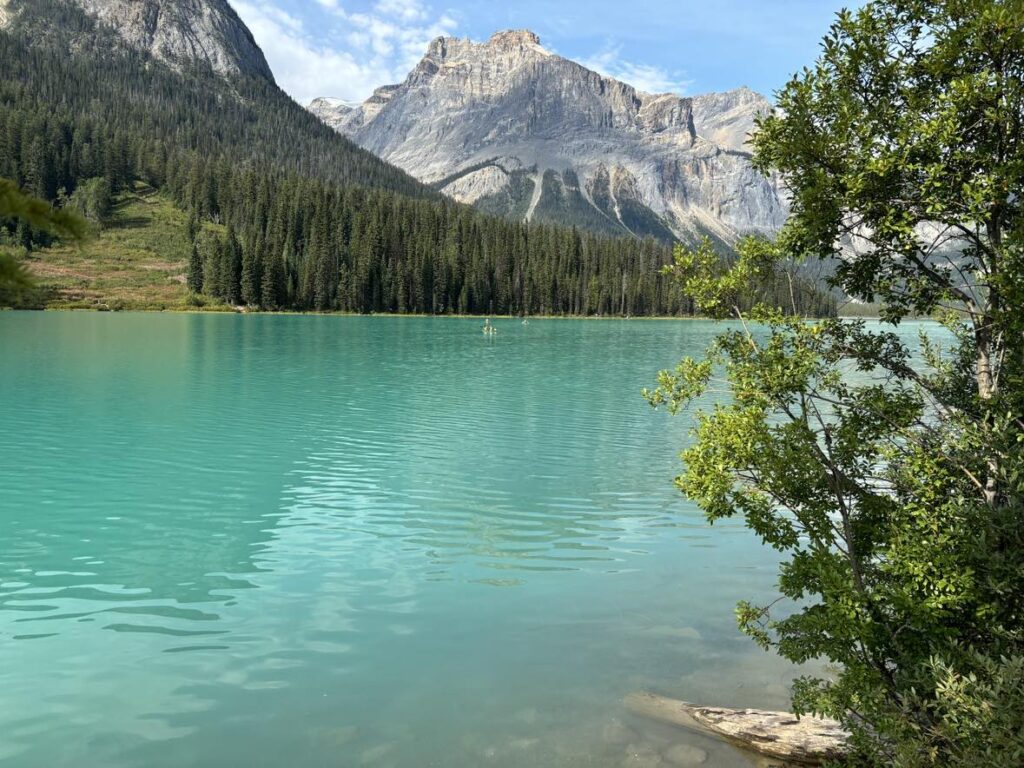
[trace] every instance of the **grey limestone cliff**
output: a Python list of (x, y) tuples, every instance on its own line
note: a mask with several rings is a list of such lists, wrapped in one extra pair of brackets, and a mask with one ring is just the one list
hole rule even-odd
[(260, 77), (273, 81), (273, 76), (265, 58), (250, 32), (226, 0), (72, 0), (88, 13), (113, 28), (129, 46), (149, 52), (155, 57), (175, 67), (185, 64), (205, 63), (222, 75), (243, 75)]
[(774, 232), (785, 218), (786, 206), (780, 185), (752, 170), (746, 140), (757, 114), (771, 108), (766, 99), (747, 89), (687, 98), (672, 94), (648, 94), (547, 51), (533, 32), (515, 30), (497, 33), (484, 44), (456, 38), (437, 38), (403, 83), (382, 87), (359, 106), (326, 98), (314, 101), (309, 108), (327, 123), (371, 151), (457, 199), (496, 213), (573, 224), (610, 232), (692, 239), (707, 234), (731, 244), (740, 234)]

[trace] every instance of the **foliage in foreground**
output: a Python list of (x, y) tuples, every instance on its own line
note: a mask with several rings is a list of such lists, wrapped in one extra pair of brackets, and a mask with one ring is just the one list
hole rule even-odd
[[(10, 180), (0, 178), (0, 221), (9, 220), (17, 223), (18, 227), (31, 227), (43, 232), (73, 240), (82, 240), (87, 232), (85, 223), (72, 212), (56, 210), (48, 203), (25, 194)], [(24, 264), (11, 253), (0, 250), (0, 307), (18, 305), (35, 291), (35, 284)]]
[[(1024, 316), (1024, 251), (1021, 200), (1024, 180), (1024, 4), (1013, 0), (876, 0), (857, 13), (840, 13), (816, 65), (794, 78), (779, 95), (778, 112), (763, 120), (754, 142), (758, 167), (780, 173), (793, 194), (792, 215), (776, 243), (747, 241), (733, 270), (708, 276), (708, 249), (677, 253), (674, 273), (703, 310), (743, 321), (718, 336), (705, 360), (684, 360), (675, 371), (663, 372), (649, 400), (675, 411), (695, 404), (723, 379), (729, 400), (696, 415), (695, 444), (683, 454), (685, 469), (677, 484), (714, 520), (735, 516), (783, 556), (778, 587), (787, 611), (741, 603), (738, 622), (758, 643), (797, 663), (825, 659), (839, 670), (830, 678), (804, 677), (794, 688), (794, 709), (839, 718), (851, 729), (854, 764), (910, 766), (1006, 766), (1024, 764)], [(801, 321), (764, 308), (741, 314), (738, 307), (750, 280), (776, 269), (784, 260), (841, 256), (834, 282), (852, 297), (881, 305), (883, 319), (895, 325), (913, 313), (940, 318), (948, 332), (909, 348), (895, 331), (856, 320)]]

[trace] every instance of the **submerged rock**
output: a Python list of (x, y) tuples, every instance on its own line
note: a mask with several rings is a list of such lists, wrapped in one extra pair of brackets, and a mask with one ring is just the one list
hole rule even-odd
[(644, 744), (630, 744), (626, 750), (626, 756), (621, 763), (622, 768), (660, 768), (666, 764), (660, 755), (653, 749), (649, 746)]
[(380, 763), (394, 750), (394, 745), (390, 744), (381, 744), (362, 751), (359, 761), (360, 765), (375, 765)]
[(509, 748), (513, 750), (520, 751), (531, 750), (538, 746), (541, 741), (537, 738), (524, 738), (516, 738), (509, 742)]
[(678, 768), (687, 768), (704, 764), (707, 761), (708, 755), (706, 751), (697, 747), (685, 744), (674, 744), (663, 751), (662, 755), (667, 762)]
[(701, 706), (646, 693), (633, 693), (626, 697), (625, 704), (630, 711), (640, 715), (712, 735), (744, 748), (788, 764), (803, 765), (819, 765), (844, 755), (848, 735), (837, 721), (807, 716), (799, 718), (790, 713), (749, 709), (735, 709)]
[(602, 739), (606, 744), (619, 745), (624, 745), (635, 741), (638, 735), (634, 730), (617, 719), (612, 719), (602, 728)]
[(339, 727), (325, 727), (313, 729), (310, 733), (311, 737), (317, 741), (335, 747), (341, 747), (347, 745), (356, 739), (359, 734), (359, 729), (354, 726), (341, 726)]

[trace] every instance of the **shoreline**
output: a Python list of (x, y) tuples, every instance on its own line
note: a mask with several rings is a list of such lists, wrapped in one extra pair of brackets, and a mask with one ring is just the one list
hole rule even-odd
[[(607, 321), (705, 321), (727, 323), (732, 319), (723, 320), (705, 316), (631, 316), (565, 315), (524, 315), (475, 314), (377, 313), (360, 313), (333, 311), (324, 312), (315, 311), (238, 309), (232, 308), (206, 309), (193, 307), (171, 308), (134, 308), (116, 309), (92, 307), (58, 307), (36, 308), (0, 308), (0, 312), (81, 313), (104, 314), (170, 314), (282, 316), (309, 317), (395, 318), (480, 319), (487, 318), (512, 321), (533, 320), (584, 320)], [(874, 316), (841, 316), (837, 319), (858, 320), (880, 322), (881, 318)], [(931, 318), (917, 318), (922, 320)]]
[(356, 318), (388, 318), (485, 319), (514, 321), (531, 320), (589, 320), (612, 321), (711, 321), (715, 319), (703, 316), (637, 316), (633, 317), (578, 315), (530, 315), (470, 314), (384, 313), (323, 312), (315, 311), (280, 310), (216, 309), (204, 309), (191, 307), (158, 309), (135, 308), (127, 309), (111, 309), (68, 307), (46, 307), (39, 309), (15, 308), (3, 308), (0, 312), (78, 313), (89, 314), (166, 314), (173, 315), (188, 314), (193, 315), (266, 316), (325, 317)]

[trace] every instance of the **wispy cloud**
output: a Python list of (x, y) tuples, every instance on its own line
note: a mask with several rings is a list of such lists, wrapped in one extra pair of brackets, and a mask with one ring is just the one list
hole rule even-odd
[(339, 0), (314, 0), (327, 22), (327, 28), (311, 32), (302, 18), (282, 9), (271, 0), (232, 0), (232, 4), (261, 46), (280, 86), (303, 105), (318, 96), (333, 96), (352, 101), (364, 100), (378, 85), (401, 81), (424, 54), (430, 40), (438, 36), (451, 34), (457, 23), (447, 14), (435, 14), (420, 0), (378, 0), (367, 12), (347, 12)]
[(398, 18), (408, 23), (426, 21), (429, 17), (428, 9), (418, 0), (380, 0), (375, 5), (375, 10), (382, 15)]
[(692, 80), (688, 79), (682, 71), (670, 71), (663, 67), (630, 61), (622, 57), (620, 46), (609, 46), (597, 54), (580, 60), (581, 64), (600, 73), (631, 85), (640, 90), (651, 93), (671, 93), (684, 94), (692, 84)]

